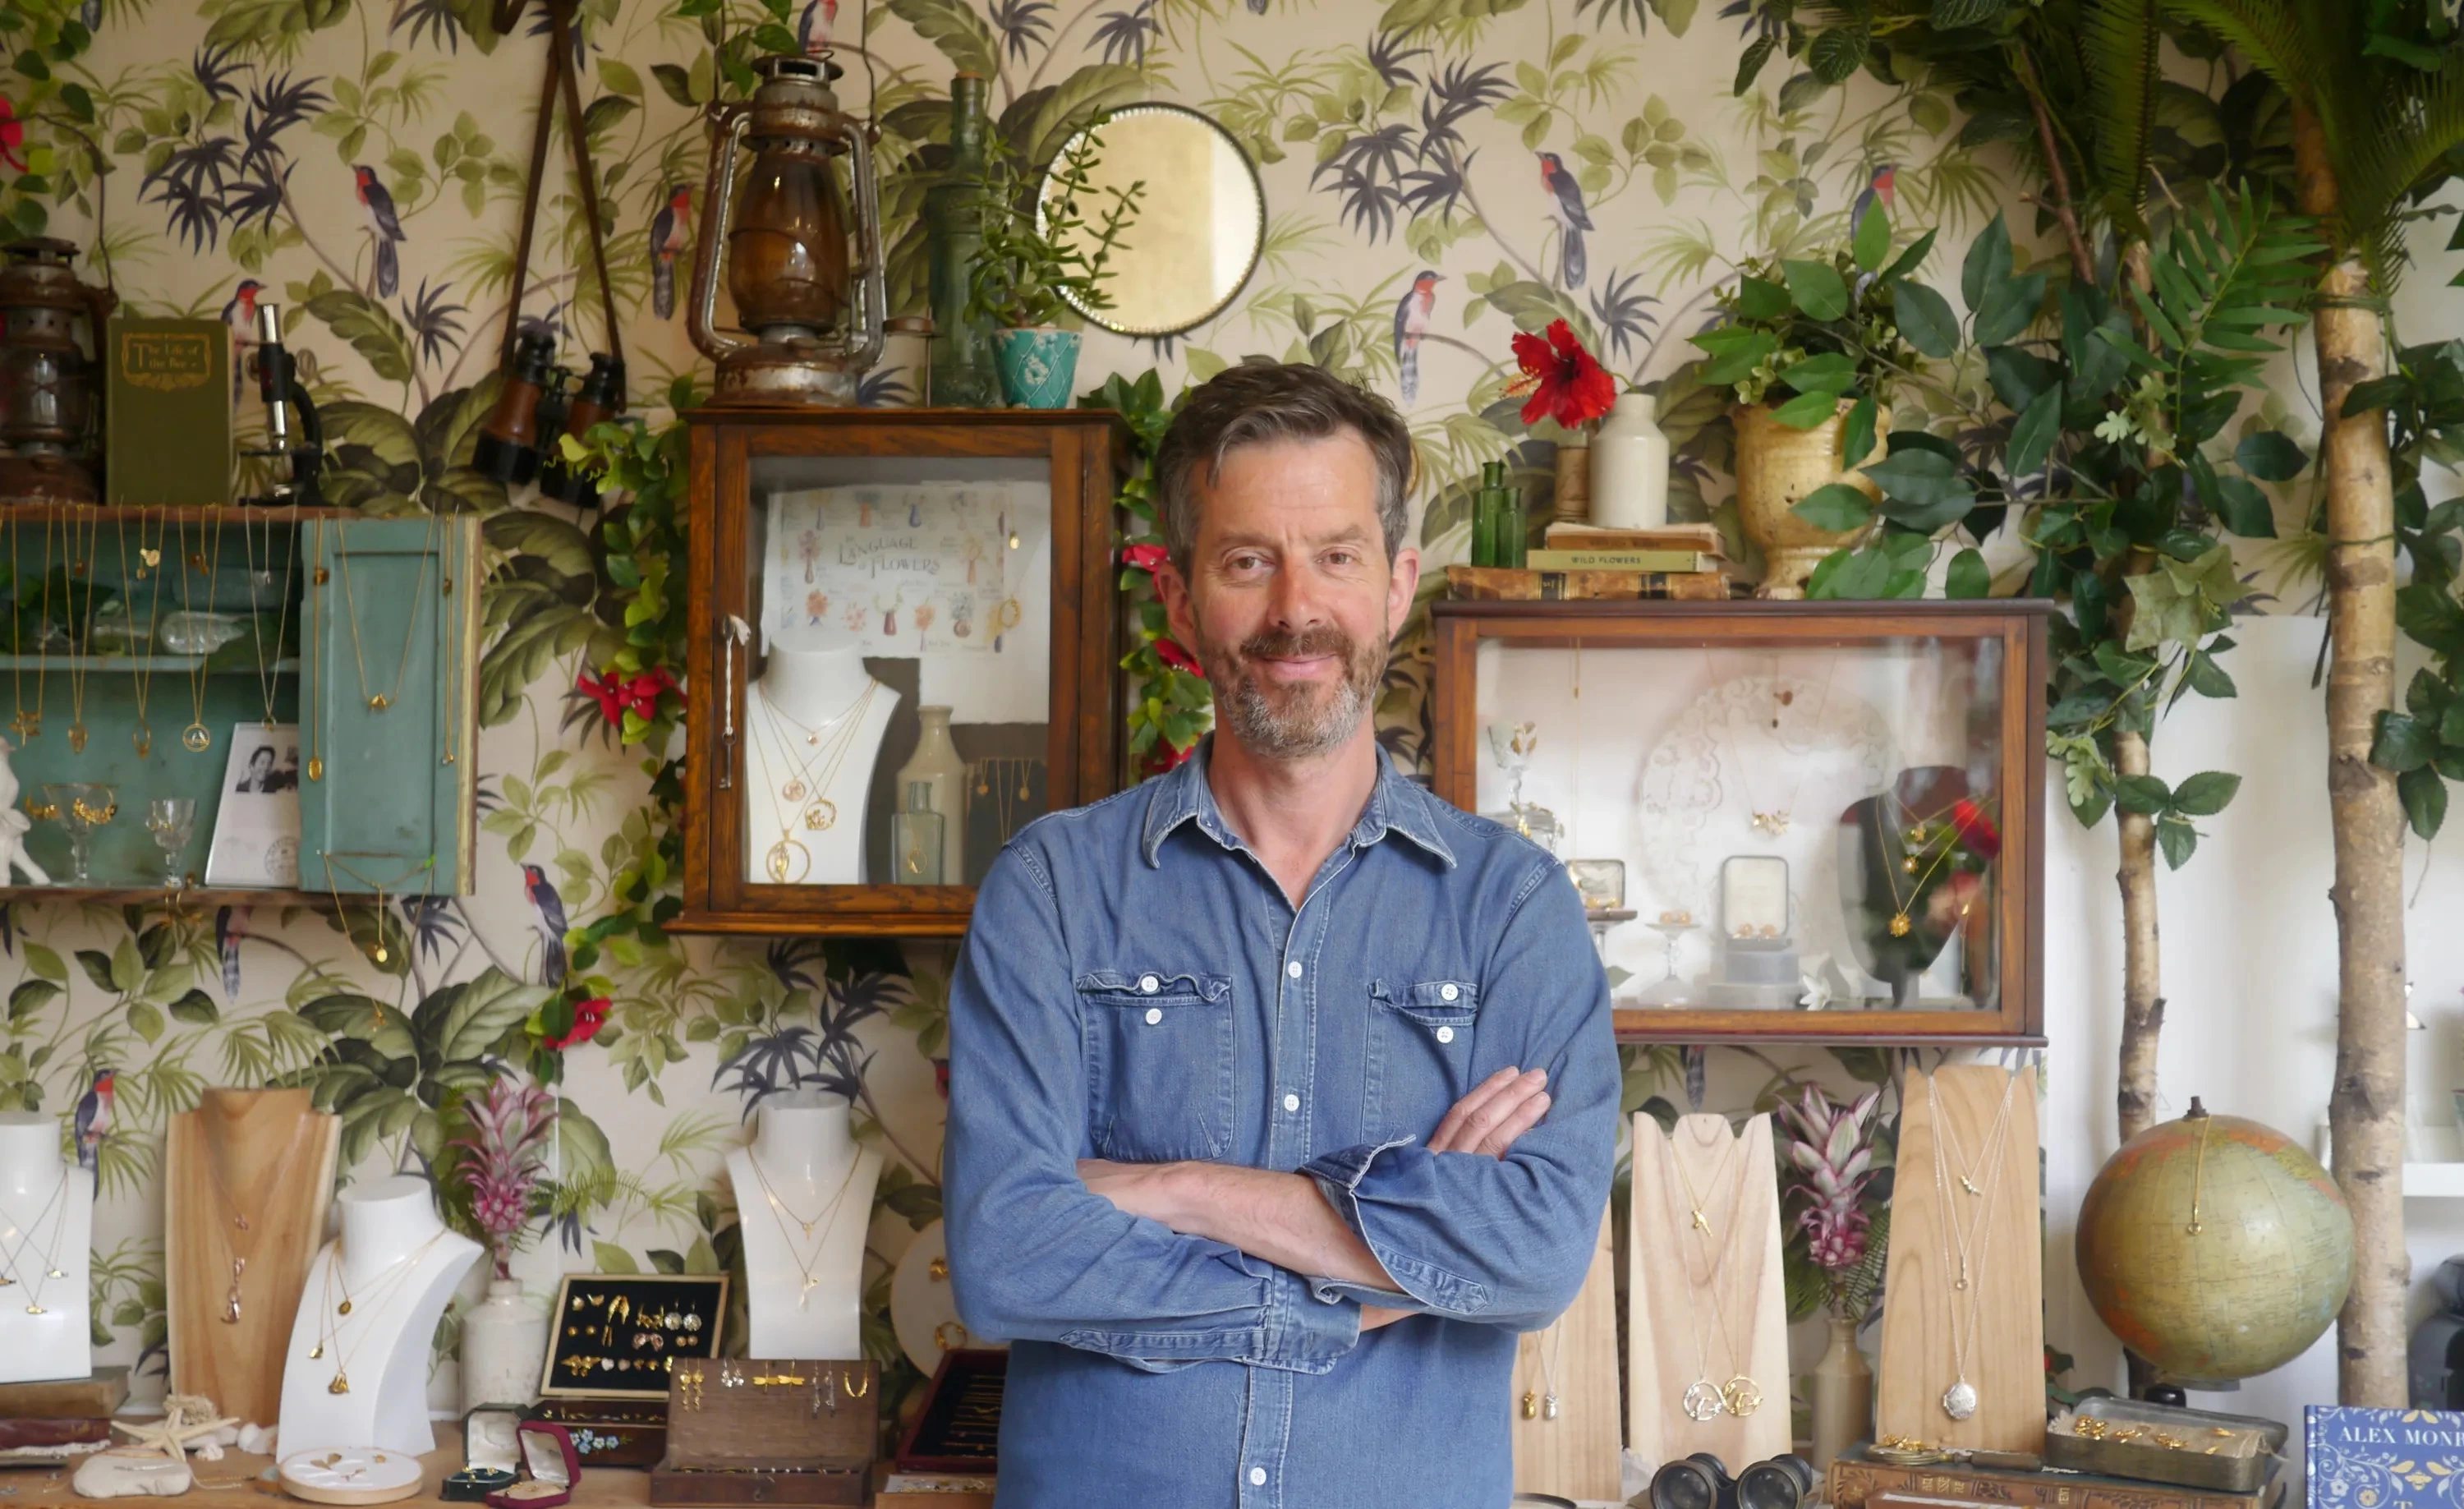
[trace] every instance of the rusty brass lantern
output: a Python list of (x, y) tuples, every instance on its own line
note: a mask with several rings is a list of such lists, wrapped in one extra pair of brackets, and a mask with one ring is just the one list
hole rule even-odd
[[(715, 127), (697, 246), (688, 329), (696, 346), (717, 364), (714, 403), (727, 405), (853, 405), (858, 379), (883, 351), (886, 296), (876, 188), (865, 128), (840, 109), (828, 80), (840, 72), (825, 56), (772, 55), (752, 65), (763, 79), (749, 101), (728, 107)], [(719, 332), (715, 315), (722, 252), (726, 283), (745, 338)], [(853, 216), (832, 163), (847, 157), (854, 198)], [(739, 170), (738, 151), (748, 144), (753, 156)]]
[(7, 260), (0, 272), (0, 502), (89, 503), (98, 498), (94, 477), (86, 463), (95, 405), (96, 366), (75, 336), (75, 321), (83, 315), (99, 346), (117, 298), (109, 290), (80, 283), (72, 269), (77, 248), (65, 240), (34, 237), (0, 248)]

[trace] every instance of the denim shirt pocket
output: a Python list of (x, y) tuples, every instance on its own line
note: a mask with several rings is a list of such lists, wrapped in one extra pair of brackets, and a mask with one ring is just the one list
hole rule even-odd
[(1363, 1121), (1373, 1136), (1427, 1139), (1452, 1105), (1468, 1092), (1479, 1007), (1479, 985), (1464, 979), (1441, 979), (1412, 983), (1371, 981)]
[(1089, 972), (1076, 978), (1089, 1043), (1090, 1140), (1099, 1157), (1127, 1162), (1221, 1159), (1231, 1144), (1234, 1103), (1235, 1029), (1230, 977), (1156, 968)]

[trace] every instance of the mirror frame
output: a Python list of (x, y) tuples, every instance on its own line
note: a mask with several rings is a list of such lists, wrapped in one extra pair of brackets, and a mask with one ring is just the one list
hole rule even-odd
[[(1227, 128), (1200, 110), (1172, 101), (1143, 100), (1115, 108), (1104, 124), (1111, 125), (1138, 115), (1173, 114), (1194, 119), (1227, 144), (1246, 170), (1258, 210), (1257, 226), (1243, 272), (1222, 297), (1195, 319), (1167, 328), (1126, 328), (1112, 322), (1108, 311), (1089, 310), (1065, 293), (1064, 301), (1085, 321), (1111, 333), (1137, 339), (1160, 340), (1177, 336), (1205, 324), (1226, 311), (1254, 277), (1261, 262), (1267, 223), (1267, 207), (1260, 167)], [(1045, 195), (1052, 177), (1052, 166), (1047, 166), (1035, 189), (1038, 229), (1045, 228)], [(1051, 161), (1058, 164), (1082, 138), (1098, 127), (1088, 123), (1070, 133)]]

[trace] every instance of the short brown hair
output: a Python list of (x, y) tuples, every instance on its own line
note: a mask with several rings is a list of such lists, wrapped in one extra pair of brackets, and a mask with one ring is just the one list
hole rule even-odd
[(1160, 444), (1155, 468), (1159, 489), (1158, 523), (1170, 559), (1185, 571), (1198, 536), (1196, 470), (1202, 462), (1211, 485), (1229, 453), (1248, 445), (1286, 439), (1320, 439), (1347, 430), (1358, 435), (1370, 450), (1377, 474), (1376, 508), (1390, 564), (1400, 549), (1408, 523), (1408, 497), (1414, 460), (1409, 429), (1399, 413), (1383, 398), (1315, 366), (1252, 360), (1228, 367), (1187, 394)]

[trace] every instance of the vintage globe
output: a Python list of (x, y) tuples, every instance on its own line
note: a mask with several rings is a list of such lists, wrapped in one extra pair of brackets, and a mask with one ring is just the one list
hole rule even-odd
[(2114, 1154), (2090, 1186), (2079, 1212), (2076, 1260), (2088, 1298), (2104, 1323), (2133, 1351), (2176, 1379), (2238, 1380), (2277, 1368), (2305, 1351), (2335, 1319), (2347, 1294), (2353, 1263), (2353, 1223), (2341, 1190), (2309, 1153), (2266, 1125), (2234, 1117), (2209, 1115), (2193, 1098), (2189, 1115), (2141, 1133)]

